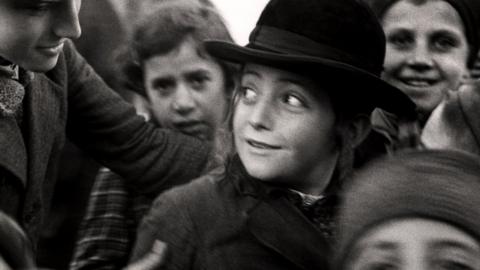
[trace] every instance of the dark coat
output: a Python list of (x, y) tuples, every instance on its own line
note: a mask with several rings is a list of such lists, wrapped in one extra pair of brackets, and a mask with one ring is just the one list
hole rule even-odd
[(150, 251), (155, 239), (165, 242), (168, 247), (164, 269), (315, 269), (326, 269), (326, 260), (330, 251), (326, 240), (316, 227), (282, 194), (282, 188), (267, 188), (261, 181), (250, 178), (241, 166), (238, 174), (228, 171), (226, 177), (222, 172), (210, 174), (183, 186), (171, 189), (157, 198), (149, 213), (141, 223), (131, 261), (135, 262)]
[[(134, 108), (109, 89), (93, 70), (76, 51), (72, 44), (67, 42), (55, 68), (47, 73), (35, 73), (33, 79), (26, 87), (26, 96), (24, 102), (24, 132), (19, 128), (14, 117), (0, 117), (0, 175), (3, 171), (12, 176), (6, 180), (19, 182), (23, 189), (19, 195), (22, 199), (23, 205), (20, 210), (19, 222), (35, 243), (39, 230), (48, 208), (56, 178), (61, 149), (66, 136), (97, 160), (126, 178), (133, 181), (139, 190), (148, 193), (155, 194), (156, 190), (163, 190), (180, 179), (196, 177), (205, 165), (209, 148), (199, 141), (180, 134), (174, 134), (170, 131), (157, 129), (145, 122), (143, 118), (136, 115)], [(12, 191), (0, 185), (0, 194)]]

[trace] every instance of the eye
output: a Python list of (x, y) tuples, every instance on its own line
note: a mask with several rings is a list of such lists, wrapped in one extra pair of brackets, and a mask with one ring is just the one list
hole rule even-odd
[(44, 14), (50, 10), (55, 5), (59, 3), (59, 1), (31, 1), (31, 3), (25, 4), (20, 6), (19, 8), (26, 10), (31, 16), (40, 16)]
[(160, 95), (164, 97), (169, 95), (173, 92), (175, 84), (176, 83), (172, 80), (168, 79), (155, 79), (151, 84), (151, 88), (155, 91)]
[(240, 97), (243, 103), (248, 104), (252, 104), (256, 102), (257, 98), (258, 95), (256, 91), (251, 88), (247, 87), (241, 87), (240, 92)]
[(444, 35), (440, 36), (436, 36), (432, 42), (433, 49), (440, 52), (447, 52), (458, 46), (459, 42), (455, 37), (448, 36)]
[(474, 267), (469, 265), (466, 263), (458, 261), (446, 260), (442, 260), (444, 261), (437, 262), (436, 265), (437, 267), (433, 268), (436, 270), (472, 270), (476, 269)]
[(396, 265), (391, 263), (385, 262), (372, 262), (362, 266), (360, 269), (363, 270), (394, 270), (398, 269)]
[(284, 95), (283, 100), (284, 103), (292, 107), (299, 108), (303, 108), (307, 107), (305, 101), (304, 103), (303, 99), (294, 94), (289, 93)]
[(414, 42), (414, 38), (411, 33), (400, 32), (396, 32), (398, 33), (393, 33), (388, 36), (387, 39), (387, 43), (391, 44), (391, 45), (400, 50), (404, 50), (410, 48)]
[(188, 80), (192, 88), (196, 90), (202, 90), (206, 88), (206, 84), (210, 79), (210, 77), (204, 74), (193, 74), (195, 75), (191, 75)]

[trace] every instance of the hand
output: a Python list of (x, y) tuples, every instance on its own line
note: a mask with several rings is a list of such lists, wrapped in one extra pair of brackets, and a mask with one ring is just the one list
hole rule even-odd
[(155, 240), (155, 241), (150, 252), (146, 254), (140, 259), (124, 268), (124, 270), (145, 270), (158, 269), (164, 264), (166, 256), (167, 248), (167, 244), (159, 240)]

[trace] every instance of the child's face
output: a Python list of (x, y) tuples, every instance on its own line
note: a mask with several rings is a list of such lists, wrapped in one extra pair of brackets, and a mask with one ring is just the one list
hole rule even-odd
[[(250, 175), (264, 181), (275, 181), (290, 187), (306, 193), (317, 193), (319, 185), (324, 187), (323, 179), (328, 178), (332, 168), (336, 162), (338, 154), (334, 138), (335, 116), (329, 96), (310, 79), (293, 73), (273, 68), (254, 64), (246, 64), (242, 75), (240, 92), (236, 97), (233, 124), (235, 145), (243, 164)], [(315, 98), (311, 93), (315, 91), (319, 93)]]
[(40, 72), (44, 72), (53, 68), (56, 64), (64, 43), (67, 38), (78, 38), (81, 32), (78, 18), (78, 14), (82, 0), (0, 0), (0, 56), (28, 70)]
[(445, 1), (439, 0), (427, 1), (419, 6), (407, 0), (401, 0), (396, 3), (386, 12), (382, 22), (387, 38), (387, 46), (383, 78), (407, 94), (416, 104), (421, 114), (427, 115), (438, 105), (448, 89), (456, 89), (461, 81), (463, 75), (467, 75), (467, 67), (468, 47), (463, 24), (461, 18), (453, 7)]
[(183, 133), (195, 136), (201, 139), (212, 139), (216, 128), (220, 126), (225, 117), (227, 106), (226, 85), (223, 71), (220, 65), (212, 59), (198, 54), (198, 48), (192, 40), (188, 39), (175, 50), (165, 55), (154, 56), (144, 62), (144, 82), (152, 113), (157, 122), (163, 126), (181, 131)]
[(380, 269), (399, 270), (456, 270), (461, 269), (480, 270), (480, 245), (474, 238), (462, 231), (446, 223), (433, 220), (418, 218), (410, 218), (379, 225), (358, 240), (347, 262), (346, 270), (376, 270)]

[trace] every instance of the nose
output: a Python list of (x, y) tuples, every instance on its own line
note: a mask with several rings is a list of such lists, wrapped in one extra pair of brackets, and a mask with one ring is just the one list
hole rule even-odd
[(432, 68), (433, 64), (433, 60), (432, 55), (428, 47), (428, 45), (423, 42), (419, 42), (412, 50), (408, 60), (408, 63), (410, 67), (419, 71), (423, 71)]
[(195, 100), (191, 91), (188, 87), (181, 83), (180, 83), (177, 87), (172, 105), (173, 110), (178, 113), (182, 115), (186, 115), (193, 111), (194, 110), (196, 105)]
[(266, 101), (260, 100), (253, 105), (252, 110), (249, 117), (249, 123), (254, 129), (259, 130), (271, 130), (273, 127), (273, 117), (274, 109), (270, 103)]
[(65, 0), (63, 8), (58, 11), (55, 18), (54, 32), (58, 37), (62, 38), (66, 38), (75, 39), (80, 37), (81, 33), (81, 28), (78, 15), (80, 10), (81, 0)]

